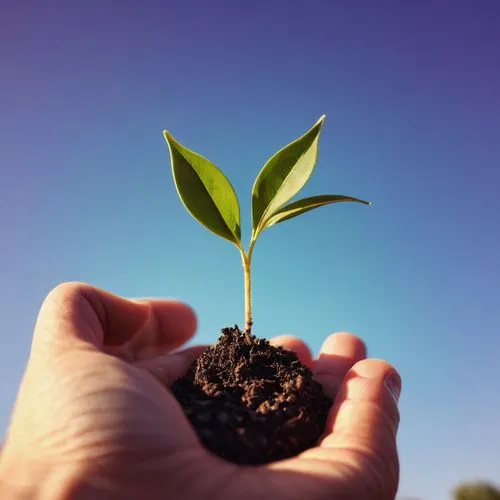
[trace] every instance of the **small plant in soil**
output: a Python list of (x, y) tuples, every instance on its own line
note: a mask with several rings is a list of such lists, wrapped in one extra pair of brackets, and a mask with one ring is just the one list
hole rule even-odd
[(245, 323), (242, 332), (237, 326), (224, 328), (218, 342), (206, 350), (192, 365), (185, 376), (174, 383), (172, 390), (204, 445), (215, 454), (233, 463), (257, 465), (291, 457), (315, 445), (324, 430), (331, 401), (313, 378), (312, 372), (300, 362), (295, 353), (272, 345), (266, 340), (252, 335), (251, 263), (256, 242), (263, 232), (273, 226), (325, 205), (341, 202), (370, 203), (350, 196), (322, 194), (289, 202), (305, 185), (313, 172), (317, 160), (319, 137), (325, 118), (323, 115), (309, 131), (280, 150), (269, 159), (256, 178), (252, 192), (252, 231), (248, 250), (244, 248), (241, 240), (240, 207), (235, 190), (223, 172), (207, 159), (182, 145), (166, 130), (164, 135), (169, 147), (173, 177), (179, 195), (188, 212), (205, 227), (235, 245), (241, 255), (244, 278)]

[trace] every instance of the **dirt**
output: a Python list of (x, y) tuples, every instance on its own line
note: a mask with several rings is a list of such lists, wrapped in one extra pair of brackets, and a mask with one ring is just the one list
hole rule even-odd
[(213, 453), (233, 463), (252, 465), (257, 465), (291, 457), (315, 445), (325, 428), (327, 414), (332, 402), (324, 393), (320, 385), (313, 380), (311, 370), (301, 363), (295, 353), (272, 345), (266, 340), (252, 336), (249, 344), (242, 332), (236, 327), (223, 329), (220, 339), (195, 361), (185, 376), (174, 383), (172, 390), (204, 445)]

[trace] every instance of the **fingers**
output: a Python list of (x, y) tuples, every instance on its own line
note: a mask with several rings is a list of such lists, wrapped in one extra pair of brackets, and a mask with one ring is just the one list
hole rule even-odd
[(128, 300), (83, 283), (65, 283), (55, 288), (47, 297), (42, 306), (35, 329), (34, 345), (47, 344), (63, 348), (73, 341), (81, 341), (99, 349), (105, 346), (120, 346), (140, 335), (142, 344), (146, 342), (162, 348), (174, 349), (188, 340), (194, 333), (196, 326), (196, 318), (194, 312), (186, 305), (173, 301), (154, 300), (141, 302)]
[(310, 369), (312, 370), (314, 366), (313, 358), (310, 350), (306, 343), (299, 338), (287, 335), (283, 335), (281, 336), (277, 336), (270, 340), (270, 343), (275, 346), (280, 346), (288, 350), (295, 352), (302, 363)]
[(395, 437), (399, 421), (399, 415), (397, 404), (401, 389), (401, 380), (399, 375), (393, 367), (385, 361), (369, 359), (359, 362), (349, 371), (344, 380), (332, 410), (332, 417), (329, 429), (335, 437), (347, 437), (351, 440), (374, 443), (382, 436), (382, 431), (390, 431), (391, 437)]
[(334, 398), (346, 374), (356, 362), (365, 359), (367, 354), (365, 344), (357, 337), (348, 333), (336, 333), (328, 337), (324, 342), (321, 348), (319, 357), (316, 363), (314, 377), (322, 385), (325, 392), (329, 397)]
[(397, 403), (401, 389), (401, 379), (395, 369), (385, 361), (377, 360), (365, 360), (356, 364), (347, 374), (332, 409), (327, 427), (327, 434), (319, 446), (326, 452), (324, 458), (330, 457), (337, 462), (340, 456), (358, 465), (363, 464), (366, 468), (366, 477), (374, 487), (382, 485), (383, 491), (395, 491), (399, 478), (399, 467), (396, 440), (396, 435), (399, 423), (399, 414)]

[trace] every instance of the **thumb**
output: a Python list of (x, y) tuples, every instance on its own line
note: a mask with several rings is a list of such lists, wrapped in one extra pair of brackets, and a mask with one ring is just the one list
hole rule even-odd
[(322, 448), (337, 452), (342, 450), (342, 454), (335, 453), (336, 457), (340, 455), (344, 457), (347, 465), (363, 469), (362, 477), (367, 481), (363, 486), (367, 491), (374, 492), (371, 498), (392, 499), (396, 495), (399, 479), (399, 464), (396, 440), (396, 436), (400, 418), (397, 403), (401, 390), (401, 378), (394, 368), (384, 361), (371, 359), (361, 361), (354, 365), (345, 377), (331, 412), (326, 435), (321, 444)]
[(137, 351), (134, 355), (153, 349), (156, 355), (179, 347), (193, 336), (196, 326), (196, 318), (192, 309), (186, 305), (172, 300), (158, 300), (136, 301), (126, 299), (84, 283), (70, 282), (59, 285), (51, 291), (44, 301), (36, 323), (33, 345), (34, 350), (50, 348), (50, 353), (63, 351), (69, 346), (78, 345), (103, 350), (121, 349), (125, 344), (130, 349)]

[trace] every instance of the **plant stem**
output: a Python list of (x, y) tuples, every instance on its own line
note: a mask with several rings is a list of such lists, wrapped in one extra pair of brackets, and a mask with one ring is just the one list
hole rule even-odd
[(252, 318), (251, 295), (251, 276), (250, 267), (247, 262), (244, 266), (244, 273), (245, 295), (245, 335), (248, 343), (250, 341), (251, 331), (253, 323)]
[(248, 254), (246, 254), (242, 248), (240, 249), (242, 257), (242, 262), (244, 270), (244, 287), (245, 309), (245, 329), (244, 331), (247, 343), (251, 343), (251, 332), (253, 323), (252, 312), (252, 299), (251, 276), (251, 261), (254, 241), (252, 241), (249, 248)]

